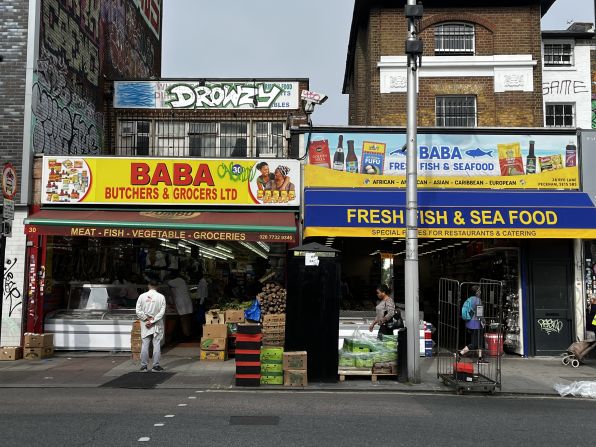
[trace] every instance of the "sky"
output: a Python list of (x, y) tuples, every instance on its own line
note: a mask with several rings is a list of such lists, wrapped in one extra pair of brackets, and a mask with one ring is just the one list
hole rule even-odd
[[(296, 2), (273, 0), (164, 0), (163, 16), (162, 76), (166, 78), (239, 78), (243, 79), (264, 78), (310, 78), (310, 90), (326, 94), (329, 98), (325, 104), (316, 107), (312, 118), (315, 125), (347, 125), (348, 98), (342, 91), (348, 43), (354, 0), (303, 0)], [(542, 20), (542, 29), (549, 30), (566, 29), (571, 22), (594, 22), (594, 0), (557, 0)]]

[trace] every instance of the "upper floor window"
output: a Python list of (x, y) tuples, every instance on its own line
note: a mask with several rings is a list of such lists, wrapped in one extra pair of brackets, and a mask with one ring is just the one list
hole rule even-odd
[(569, 43), (544, 43), (544, 66), (571, 66), (573, 63), (573, 45)]
[(436, 127), (476, 127), (476, 96), (438, 96), (436, 99)]
[(474, 54), (475, 48), (474, 35), (475, 37), (474, 25), (463, 23), (444, 23), (435, 26), (435, 54)]
[(574, 104), (556, 103), (547, 103), (545, 107), (545, 119), (546, 127), (575, 127), (575, 121), (574, 117), (575, 113), (574, 108)]
[(165, 120), (141, 120), (125, 119), (118, 122), (118, 155), (144, 155), (162, 157), (238, 158), (253, 157), (264, 157), (283, 158), (285, 152), (284, 121), (185, 121)]

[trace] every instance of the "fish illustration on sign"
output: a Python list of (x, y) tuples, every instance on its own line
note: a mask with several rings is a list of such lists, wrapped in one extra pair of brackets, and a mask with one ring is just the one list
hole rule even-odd
[(479, 148), (477, 148), (473, 150), (469, 150), (465, 151), (466, 155), (470, 156), (474, 158), (488, 156), (492, 157), (493, 150), (491, 150), (485, 151)]

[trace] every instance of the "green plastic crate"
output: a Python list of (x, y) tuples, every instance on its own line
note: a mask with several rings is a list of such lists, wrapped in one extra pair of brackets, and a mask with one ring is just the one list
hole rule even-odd
[(260, 357), (261, 361), (276, 361), (283, 362), (283, 347), (262, 347)]

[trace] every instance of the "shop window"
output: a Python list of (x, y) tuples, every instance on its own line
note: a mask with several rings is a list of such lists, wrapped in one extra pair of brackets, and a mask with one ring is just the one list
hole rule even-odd
[(220, 157), (230, 157), (234, 158), (245, 157), (247, 156), (248, 126), (248, 122), (223, 122), (219, 124), (220, 128)]
[(187, 123), (174, 121), (158, 121), (156, 127), (156, 137), (157, 143), (152, 155), (157, 156), (175, 157), (188, 156), (188, 149), (186, 141), (187, 129), (186, 131)]
[(574, 118), (575, 112), (573, 104), (557, 104), (552, 103), (546, 104), (545, 119), (546, 127), (575, 127), (575, 120)]
[(476, 127), (476, 97), (472, 96), (441, 96), (436, 98), (436, 127)]
[(570, 43), (544, 43), (544, 66), (569, 66), (573, 65), (573, 45)]
[(149, 155), (151, 121), (127, 120), (123, 120), (118, 123), (119, 131), (119, 138), (118, 155)]
[(212, 158), (217, 157), (217, 123), (213, 122), (191, 122), (189, 126), (189, 142), (190, 156)]
[(257, 157), (268, 157), (272, 158), (283, 157), (284, 147), (284, 122), (255, 122), (254, 127), (256, 154)]
[(475, 41), (474, 43), (475, 34), (474, 25), (465, 23), (444, 23), (435, 26), (435, 54), (440, 55), (448, 55), (457, 54), (461, 55), (474, 54), (475, 48)]

